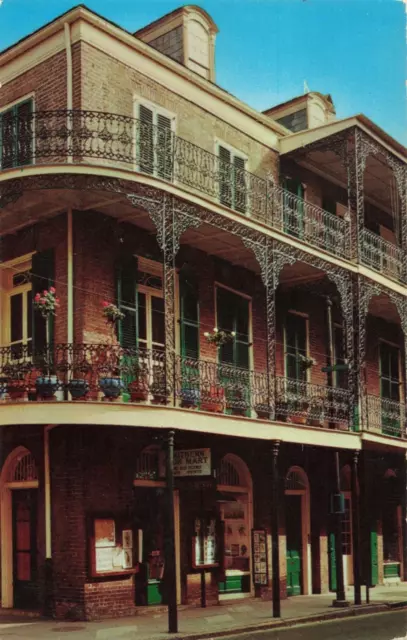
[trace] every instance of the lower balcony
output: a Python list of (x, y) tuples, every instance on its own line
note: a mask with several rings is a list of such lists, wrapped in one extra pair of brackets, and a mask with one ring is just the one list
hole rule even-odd
[(361, 260), (363, 264), (397, 281), (403, 281), (403, 276), (402, 270), (403, 262), (403, 250), (398, 246), (386, 240), (380, 236), (364, 228), (362, 235), (361, 244)]
[(267, 373), (244, 369), (227, 364), (175, 355), (174, 363), (167, 363), (164, 351), (141, 349), (124, 349), (116, 345), (90, 344), (60, 344), (44, 352), (32, 354), (25, 348), (5, 347), (0, 349), (0, 402), (81, 401), (161, 404), (214, 413), (235, 415), (255, 419), (269, 419), (272, 408), (271, 398), (276, 394), (276, 419), (283, 422), (349, 430), (349, 394), (347, 390), (282, 378), (269, 381)]
[(405, 438), (407, 434), (406, 427), (406, 422), (405, 405), (406, 404), (377, 396), (367, 395), (367, 429), (373, 433), (400, 438)]

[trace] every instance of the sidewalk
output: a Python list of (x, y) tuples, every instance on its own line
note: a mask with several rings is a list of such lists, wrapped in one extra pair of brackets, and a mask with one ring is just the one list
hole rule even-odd
[[(69, 638), (76, 640), (166, 640), (178, 638), (211, 638), (232, 633), (241, 630), (261, 629), (274, 626), (299, 624), (301, 622), (385, 611), (391, 606), (407, 606), (407, 582), (393, 587), (377, 587), (371, 590), (371, 606), (352, 607), (344, 609), (333, 609), (332, 604), (333, 594), (326, 595), (298, 596), (282, 601), (282, 620), (272, 620), (272, 603), (253, 599), (240, 599), (227, 601), (216, 607), (185, 609), (179, 611), (179, 634), (167, 634), (167, 610), (147, 610), (146, 613), (129, 618), (96, 622), (62, 622), (6, 616), (4, 612), (0, 617), (0, 640), (38, 640), (42, 639), (65, 640)], [(352, 604), (353, 589), (348, 589), (347, 597)], [(363, 587), (361, 601), (365, 602), (365, 591)]]

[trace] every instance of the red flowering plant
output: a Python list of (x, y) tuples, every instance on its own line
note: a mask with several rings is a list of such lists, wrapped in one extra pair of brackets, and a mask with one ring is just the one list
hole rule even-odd
[(126, 315), (113, 303), (106, 301), (102, 301), (102, 307), (103, 311), (102, 312), (107, 322), (113, 324), (119, 320), (123, 319)]
[(34, 306), (35, 310), (39, 311), (44, 319), (48, 320), (51, 315), (56, 316), (56, 310), (59, 306), (59, 298), (56, 297), (56, 291), (54, 287), (50, 287), (49, 290), (45, 290), (41, 293), (36, 293), (34, 300)]

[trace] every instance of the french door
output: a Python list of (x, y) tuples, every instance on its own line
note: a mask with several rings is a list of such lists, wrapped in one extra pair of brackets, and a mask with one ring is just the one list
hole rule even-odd
[(400, 436), (401, 430), (400, 399), (400, 382), (399, 359), (399, 349), (396, 347), (387, 343), (381, 342), (380, 345), (380, 364), (379, 362), (380, 380), (381, 410), (382, 414), (381, 418), (382, 432), (387, 435)]
[(37, 597), (37, 543), (36, 522), (37, 500), (37, 490), (33, 489), (25, 490), (20, 489), (12, 491), (13, 527), (13, 571), (14, 607), (23, 609), (36, 608), (38, 604)]
[(218, 352), (219, 372), (219, 382), (225, 391), (226, 406), (228, 411), (234, 410), (247, 412), (250, 406), (250, 312), (250, 301), (246, 298), (228, 290), (218, 286), (216, 292), (217, 328), (234, 335), (229, 341), (221, 345)]
[(304, 234), (304, 188), (302, 183), (292, 178), (284, 178), (283, 185), (284, 190), (283, 195), (283, 224), (284, 232), (295, 237), (302, 238)]

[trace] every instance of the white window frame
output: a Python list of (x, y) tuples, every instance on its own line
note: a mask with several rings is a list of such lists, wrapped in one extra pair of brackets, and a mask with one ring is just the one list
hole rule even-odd
[[(175, 136), (177, 127), (177, 119), (176, 114), (138, 95), (133, 95), (133, 116), (134, 120), (133, 143), (133, 169), (136, 171), (152, 177), (164, 179), (157, 175), (156, 168), (157, 164), (154, 157), (154, 172), (151, 174), (146, 174), (140, 171), (140, 168), (137, 161), (137, 123), (139, 120), (139, 107), (141, 105), (149, 109), (153, 112), (153, 126), (157, 126), (157, 116), (162, 115), (171, 120), (171, 131)], [(156, 152), (155, 139), (153, 144), (154, 148), (154, 156)], [(175, 184), (175, 179), (171, 181)]]
[[(231, 154), (232, 166), (233, 164), (233, 158), (237, 157), (244, 160), (245, 166), (244, 170), (249, 173), (248, 163), (249, 165), (249, 156), (240, 150), (225, 142), (221, 139), (215, 137), (214, 144), (214, 152), (217, 159), (219, 160), (219, 147), (222, 147), (228, 150)], [(243, 213), (237, 210), (236, 210), (234, 206), (228, 207), (237, 213), (246, 217), (250, 217), (251, 204), (250, 199), (250, 191), (247, 187), (246, 200), (246, 212)], [(232, 193), (232, 205), (234, 205), (235, 197), (235, 190), (233, 184)], [(222, 204), (220, 201), (220, 193), (218, 191), (217, 198), (220, 204)], [(227, 206), (226, 204), (221, 206)]]
[[(8, 347), (12, 346), (11, 339), (11, 297), (20, 293), (25, 294), (32, 291), (32, 282), (26, 283), (13, 288), (13, 276), (20, 272), (31, 270), (32, 266), (32, 257), (33, 253), (31, 253), (6, 262), (2, 264), (0, 273), (1, 277), (2, 322), (1, 340), (2, 344)], [(23, 335), (21, 345), (28, 345), (27, 331), (28, 327), (27, 320), (27, 295), (23, 295), (22, 323)], [(16, 342), (12, 344), (20, 344), (20, 342)]]

